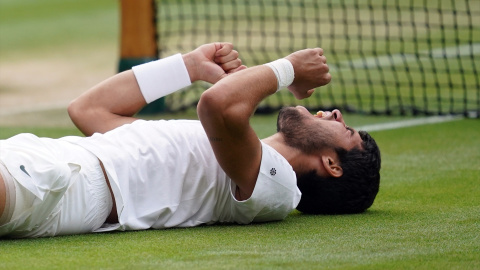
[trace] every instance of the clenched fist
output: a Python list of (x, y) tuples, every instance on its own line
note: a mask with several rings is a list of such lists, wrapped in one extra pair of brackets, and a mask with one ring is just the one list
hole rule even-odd
[(288, 88), (291, 93), (298, 99), (302, 99), (310, 97), (313, 93), (315, 88), (328, 84), (331, 80), (331, 75), (329, 72), (329, 68), (326, 62), (326, 58), (323, 54), (323, 49), (319, 48), (315, 48), (313, 49), (306, 49), (295, 52), (286, 57), (292, 64), (294, 68), (295, 78), (292, 84)]

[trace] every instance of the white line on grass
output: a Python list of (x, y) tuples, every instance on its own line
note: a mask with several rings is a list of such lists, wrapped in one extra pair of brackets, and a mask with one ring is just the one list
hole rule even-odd
[(364, 130), (368, 132), (375, 131), (387, 130), (396, 129), (415, 126), (430, 124), (440, 123), (458, 120), (465, 118), (460, 115), (448, 115), (446, 116), (436, 116), (420, 118), (400, 121), (386, 123), (367, 125), (354, 128), (360, 130)]
[[(464, 117), (460, 115), (449, 115), (445, 116), (438, 116), (426, 117), (400, 121), (384, 123), (368, 125), (360, 126), (354, 128), (357, 130), (363, 130), (368, 132), (395, 129), (422, 125), (439, 123), (453, 121), (463, 119)], [(12, 116), (16, 114), (27, 113), (31, 113), (50, 110), (55, 109), (62, 109), (66, 106), (62, 104), (52, 104), (48, 106), (40, 106), (35, 108), (31, 108), (27, 110), (23, 109), (17, 110), (11, 110), (7, 112), (0, 112), (0, 117), (8, 116)]]

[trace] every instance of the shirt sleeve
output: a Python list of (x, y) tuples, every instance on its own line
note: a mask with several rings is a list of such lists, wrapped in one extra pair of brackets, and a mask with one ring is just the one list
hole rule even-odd
[(239, 201), (234, 198), (235, 185), (232, 181), (232, 196), (234, 200), (233, 208), (235, 219), (238, 223), (246, 224), (252, 222), (264, 222), (284, 219), (298, 204), (301, 197), (301, 193), (296, 184), (296, 175), (288, 161), (275, 150), (262, 142), (262, 157), (260, 169), (256, 184), (252, 196), (248, 199), (243, 201)]

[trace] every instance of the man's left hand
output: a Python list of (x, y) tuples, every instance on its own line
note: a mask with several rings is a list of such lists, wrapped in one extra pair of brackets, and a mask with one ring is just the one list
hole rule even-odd
[(182, 56), (184, 60), (192, 82), (199, 80), (202, 80), (214, 84), (229, 74), (242, 70), (246, 68), (239, 57), (239, 53), (233, 49), (233, 44), (226, 42), (217, 42), (203, 45), (189, 53)]

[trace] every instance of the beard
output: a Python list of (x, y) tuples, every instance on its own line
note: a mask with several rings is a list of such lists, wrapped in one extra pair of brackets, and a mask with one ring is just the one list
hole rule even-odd
[(332, 138), (333, 134), (323, 127), (318, 123), (309, 123), (309, 118), (295, 108), (291, 107), (284, 107), (279, 112), (277, 120), (277, 132), (281, 133), (283, 136), (287, 145), (294, 148), (298, 149), (306, 154), (312, 154), (326, 147), (333, 147)]

